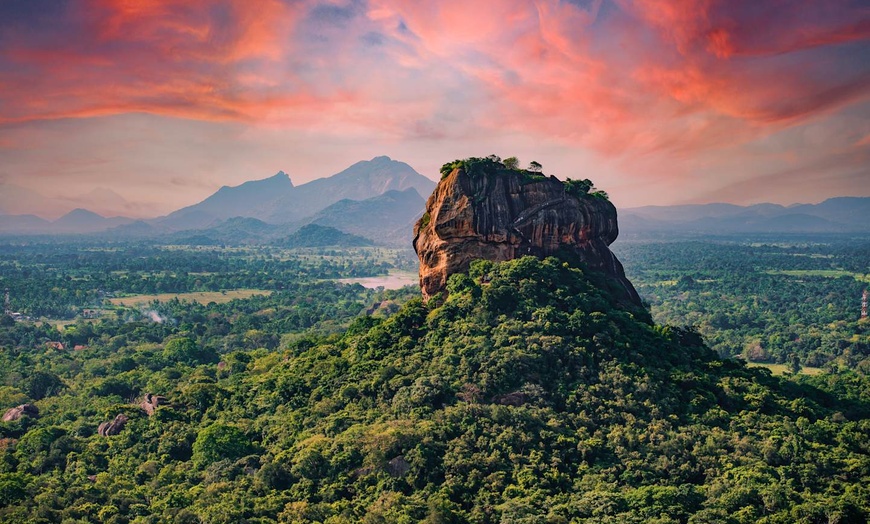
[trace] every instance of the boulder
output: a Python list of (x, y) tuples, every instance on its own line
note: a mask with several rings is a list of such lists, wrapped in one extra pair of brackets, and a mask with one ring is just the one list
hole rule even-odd
[(157, 407), (161, 406), (166, 405), (167, 401), (165, 397), (158, 395), (147, 393), (139, 404), (139, 407), (143, 409), (149, 417), (156, 411)]
[(36, 417), (40, 414), (38, 408), (32, 404), (23, 404), (10, 409), (5, 412), (2, 418), (2, 421), (7, 422), (19, 420), (23, 416)]
[(123, 429), (129, 419), (125, 414), (119, 414), (110, 422), (104, 422), (100, 424), (97, 431), (100, 436), (109, 436), (118, 435)]
[(388, 461), (386, 465), (386, 469), (389, 475), (393, 477), (400, 477), (404, 475), (409, 471), (411, 467), (410, 463), (407, 462), (404, 457), (400, 455)]

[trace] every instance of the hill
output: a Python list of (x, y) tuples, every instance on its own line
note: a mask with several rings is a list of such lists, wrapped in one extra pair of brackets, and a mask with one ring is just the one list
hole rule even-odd
[(0, 215), (0, 233), (7, 234), (24, 234), (41, 233), (50, 227), (50, 222), (35, 215)]
[(280, 227), (268, 224), (256, 218), (234, 217), (214, 223), (207, 228), (186, 230), (170, 234), (164, 237), (165, 241), (175, 243), (197, 245), (240, 245), (259, 244), (270, 240), (284, 230)]
[(54, 221), (51, 225), (51, 233), (86, 233), (101, 232), (116, 227), (133, 223), (135, 220), (124, 217), (117, 217), (107, 218), (100, 215), (84, 209), (75, 209)]
[(314, 224), (309, 224), (304, 226), (289, 236), (274, 243), (276, 245), (291, 248), (330, 247), (361, 247), (373, 245), (373, 242), (367, 238), (346, 233), (335, 228)]
[(400, 245), (404, 247), (410, 246), (413, 235), (413, 223), (421, 216), (425, 201), (413, 187), (402, 191), (390, 190), (380, 195), (363, 200), (343, 199), (329, 206), (307, 219), (310, 223), (332, 227), (350, 233), (375, 240), (381, 244)]
[(116, 217), (108, 218), (84, 209), (75, 209), (55, 220), (50, 222), (34, 215), (0, 215), (0, 234), (19, 234), (23, 235), (32, 234), (40, 235), (45, 234), (77, 234), (100, 233), (116, 228), (127, 226), (136, 221), (125, 217)]

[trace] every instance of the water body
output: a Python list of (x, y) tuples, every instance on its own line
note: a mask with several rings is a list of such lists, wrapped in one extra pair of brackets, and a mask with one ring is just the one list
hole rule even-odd
[(369, 288), (375, 288), (382, 287), (389, 290), (398, 289), (408, 285), (419, 285), (419, 276), (415, 273), (398, 273), (398, 272), (383, 276), (356, 278), (339, 279), (339, 282), (352, 284), (353, 283), (358, 283), (364, 287)]

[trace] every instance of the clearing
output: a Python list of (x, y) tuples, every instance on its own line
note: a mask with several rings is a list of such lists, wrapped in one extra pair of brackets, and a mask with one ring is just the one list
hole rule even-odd
[[(765, 363), (747, 362), (747, 365), (751, 367), (763, 367), (769, 369), (773, 375), (782, 375), (788, 370), (788, 366), (784, 364), (775, 364)], [(824, 372), (822, 368), (803, 366), (798, 374), (814, 375), (818, 375)]]
[(156, 300), (160, 302), (165, 302), (175, 298), (184, 301), (191, 301), (206, 304), (213, 302), (220, 304), (224, 303), (237, 299), (246, 299), (256, 295), (261, 295), (268, 296), (273, 292), (269, 290), (249, 289), (239, 289), (237, 290), (178, 293), (146, 294), (112, 298), (108, 300), (114, 305), (118, 306), (131, 307), (139, 305), (144, 305)]

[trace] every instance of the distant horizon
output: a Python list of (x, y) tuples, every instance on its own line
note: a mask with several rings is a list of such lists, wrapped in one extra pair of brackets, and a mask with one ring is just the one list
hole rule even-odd
[[(32, 215), (48, 221), (53, 222), (75, 211), (87, 211), (108, 219), (115, 218), (126, 218), (146, 221), (161, 218), (181, 209), (200, 203), (225, 187), (234, 188), (250, 182), (257, 182), (271, 179), (282, 173), (288, 177), (295, 188), (317, 180), (325, 179), (335, 176), (339, 172), (311, 179), (299, 184), (293, 178), (292, 174), (283, 169), (279, 169), (274, 174), (248, 180), (232, 185), (223, 185), (195, 200), (159, 214), (143, 215), (107, 214), (100, 212), (99, 205), (94, 208), (83, 206), (70, 208), (66, 211), (47, 214), (39, 212), (15, 213), (5, 213), (0, 210), (0, 216), (11, 216)], [(669, 204), (643, 204), (632, 206), (621, 206), (614, 202), (618, 209), (632, 209), (648, 207), (700, 206), (721, 204), (745, 207), (768, 204), (781, 206), (787, 208), (802, 205), (815, 205), (834, 198), (870, 198), (870, 196), (856, 195), (837, 195), (810, 202), (793, 202), (788, 204), (769, 201), (760, 201), (752, 203), (742, 204), (720, 201), (698, 202), (689, 202)], [(377, 156), (357, 162), (368, 161), (385, 156), (395, 161), (401, 162), (403, 160), (384, 155)], [(108, 188), (92, 188), (91, 192), (103, 190), (111, 192)], [(430, 177), (426, 177), (435, 182), (439, 181)], [(609, 195), (612, 202), (615, 195)], [(430, 195), (420, 195), (425, 199)], [(562, 180), (566, 178), (555, 175)], [(418, 171), (422, 176), (426, 175)], [(408, 165), (414, 166), (404, 161)], [(552, 174), (544, 172), (548, 175)]]
[(80, 206), (107, 215), (154, 217), (200, 201), (218, 189), (285, 170), (298, 185), (336, 173), (359, 160), (385, 154), (405, 162), (434, 181), (442, 164), (458, 158), (494, 154), (538, 162), (557, 178), (592, 179), (620, 208), (710, 203), (813, 203), (837, 196), (870, 196), (870, 28), (865, 1), (783, 2), (673, 0), (494, 0), (489, 2), (378, 0), (262, 0), (254, 4), (237, 0), (162, 0), (154, 2), (120, 2), (113, 0), (12, 0), (0, 3), (0, 159), (0, 213), (25, 210), (50, 217)]

